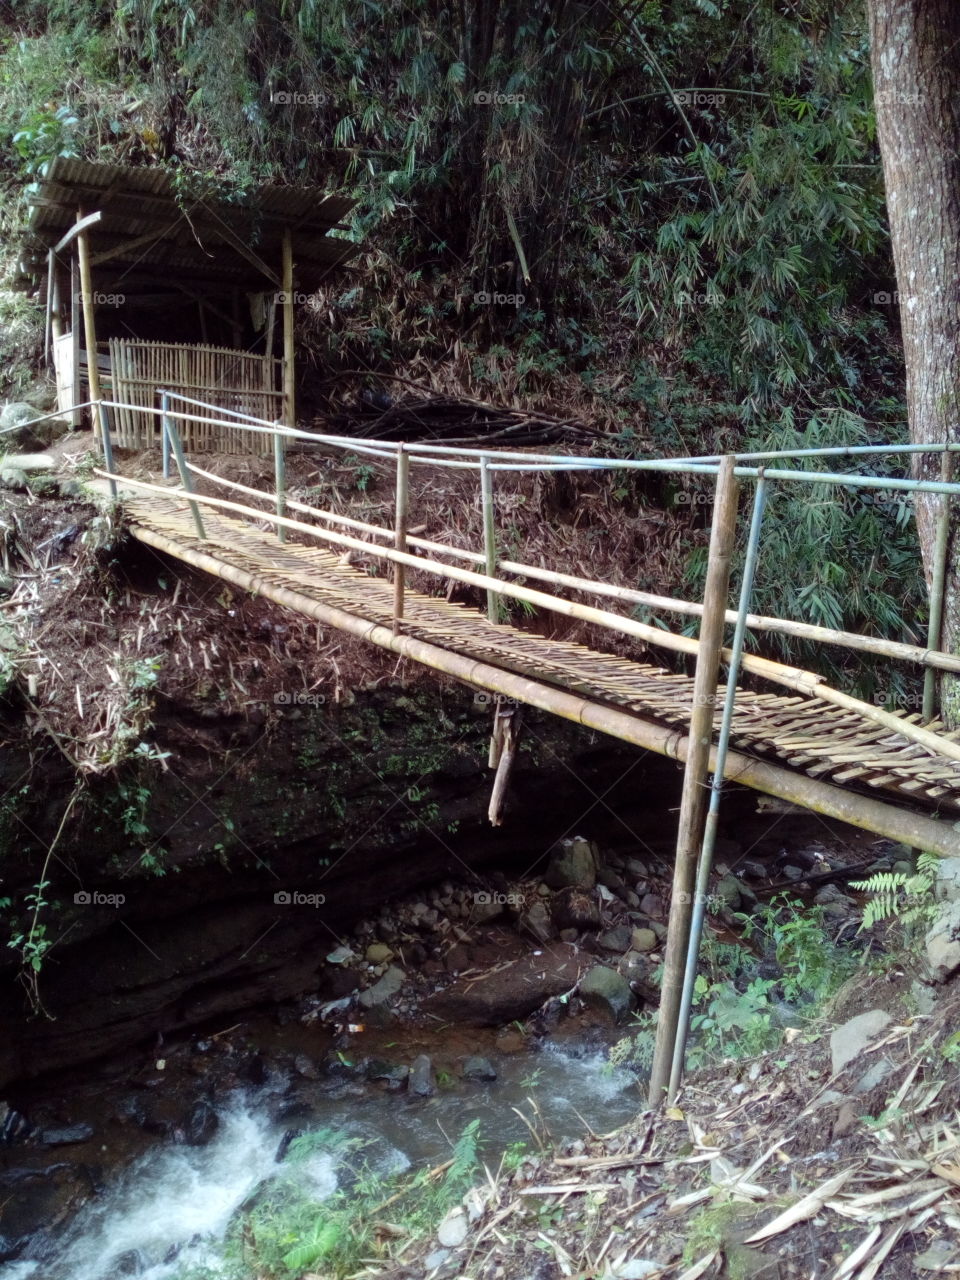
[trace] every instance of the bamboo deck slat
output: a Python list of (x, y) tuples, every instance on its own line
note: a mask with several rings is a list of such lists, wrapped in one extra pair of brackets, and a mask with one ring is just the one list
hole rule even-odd
[[(960, 811), (960, 764), (844, 708), (826, 707), (817, 699), (741, 690), (734, 710), (733, 740), (757, 758), (776, 757), (793, 768), (843, 784), (893, 792), (905, 802), (936, 810)], [(598, 652), (575, 642), (545, 639), (504, 624), (492, 626), (483, 614), (467, 606), (407, 590), (403, 626), (406, 633), (508, 671), (572, 690), (597, 702), (620, 706), (646, 719), (686, 733), (693, 697), (693, 679), (652, 665)], [(125, 500), (125, 508), (134, 527), (140, 522), (194, 549), (198, 547), (277, 586), (285, 586), (371, 622), (393, 625), (393, 583), (343, 564), (338, 553), (294, 543), (279, 544), (273, 534), (243, 520), (207, 510), (203, 515), (208, 539), (199, 543), (186, 505), (180, 498), (138, 497)], [(722, 689), (718, 700), (714, 725), (719, 726)]]

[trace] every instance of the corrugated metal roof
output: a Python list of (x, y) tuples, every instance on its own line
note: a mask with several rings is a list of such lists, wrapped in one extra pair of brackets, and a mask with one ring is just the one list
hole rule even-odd
[[(27, 249), (40, 250), (54, 245), (76, 220), (77, 210), (103, 212), (102, 220), (88, 232), (93, 260), (110, 255), (110, 274), (119, 275), (135, 266), (140, 274), (154, 270), (208, 279), (221, 278), (234, 284), (246, 282), (262, 286), (264, 277), (239, 247), (249, 249), (274, 272), (279, 273), (282, 233), (289, 226), (293, 235), (297, 283), (312, 287), (360, 251), (355, 243), (328, 233), (340, 227), (356, 201), (312, 187), (261, 187), (240, 201), (225, 200), (178, 182), (174, 173), (167, 169), (101, 164), (59, 156), (27, 195), (32, 207), (26, 235)], [(45, 262), (37, 261), (39, 272), (45, 271)]]

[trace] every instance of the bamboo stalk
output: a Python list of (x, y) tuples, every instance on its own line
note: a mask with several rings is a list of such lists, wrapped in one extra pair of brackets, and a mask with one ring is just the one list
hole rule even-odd
[[(91, 401), (100, 402), (101, 392), (97, 356), (95, 317), (89, 247), (86, 229), (77, 234), (77, 253), (80, 276), (80, 289), (84, 331), (87, 353), (88, 386)], [(98, 421), (94, 429), (101, 432), (101, 448), (103, 448), (102, 435), (102, 422)], [(78, 227), (85, 222), (82, 212), (78, 210)]]
[(281, 287), (283, 294), (283, 419), (287, 427), (296, 427), (295, 401), (294, 360), (293, 260), (292, 253), (292, 240), (290, 228), (284, 226), (282, 241), (282, 280)]
[[(395, 507), (395, 549), (400, 552), (406, 552), (409, 498), (409, 456), (401, 446), (397, 456)], [(393, 627), (395, 635), (399, 631), (404, 612), (405, 566), (401, 563), (394, 563), (394, 610)]]
[[(140, 541), (233, 584), (321, 622), (467, 683), (520, 701), (675, 760), (686, 760), (687, 737), (633, 715), (444, 649), (405, 634), (394, 636), (390, 627), (375, 624), (223, 562), (207, 552), (187, 545), (154, 529), (134, 522), (130, 531)], [(905, 844), (912, 845), (946, 856), (960, 856), (960, 834), (949, 824), (731, 750), (728, 754), (724, 775), (732, 781)], [(715, 752), (711, 751), (711, 768), (715, 762)]]
[[(286, 471), (285, 467), (284, 438), (278, 434), (273, 437), (274, 451), (275, 485), (276, 515), (282, 518), (285, 514), (286, 506)], [(282, 544), (286, 539), (286, 533), (282, 524), (277, 523), (277, 538)]]
[(716, 486), (699, 643), (678, 832), (673, 881), (654, 1056), (651, 1071), (648, 1100), (651, 1106), (658, 1106), (669, 1081), (678, 1027), (697, 865), (702, 839), (707, 797), (707, 778), (732, 554), (735, 541), (739, 484), (734, 476), (734, 457), (726, 456), (721, 463)]
[(516, 709), (512, 709), (509, 713), (502, 715), (498, 711), (497, 716), (502, 722), (500, 747), (488, 811), (488, 818), (492, 826), (498, 827), (502, 825), (505, 802), (510, 777), (517, 751), (519, 735), (518, 731)]
[[(670, 650), (694, 656), (699, 652), (699, 641), (602, 610), (563, 599), (456, 566), (444, 565), (429, 559), (383, 547), (286, 517), (281, 517), (224, 499), (192, 493), (190, 500), (262, 520), (266, 518), (314, 538), (430, 573), (518, 599), (556, 613), (598, 625)], [(955, 743), (901, 717), (833, 689), (819, 675), (754, 655), (744, 654), (741, 660), (743, 669), (772, 682), (847, 709), (925, 747), (935, 754), (960, 762), (960, 743)], [(146, 482), (97, 470), (103, 478), (118, 480), (131, 487), (170, 498), (171, 490)], [(725, 648), (721, 655), (726, 662), (732, 654)]]

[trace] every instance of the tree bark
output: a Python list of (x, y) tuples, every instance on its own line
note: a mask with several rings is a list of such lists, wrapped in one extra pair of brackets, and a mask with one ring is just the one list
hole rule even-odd
[[(958, 389), (960, 385), (960, 3), (956, 0), (867, 0), (878, 135), (883, 165), (905, 358), (907, 407), (911, 439), (918, 443), (958, 440)], [(948, 561), (947, 590), (942, 647), (960, 653), (960, 539), (956, 539)], [(917, 526), (926, 578), (929, 587), (939, 498), (934, 495), (916, 495)], [(960, 723), (960, 683), (952, 676), (943, 679), (943, 711), (952, 723)], [(939, 477), (939, 460), (926, 458), (915, 463), (916, 474), (930, 479)]]

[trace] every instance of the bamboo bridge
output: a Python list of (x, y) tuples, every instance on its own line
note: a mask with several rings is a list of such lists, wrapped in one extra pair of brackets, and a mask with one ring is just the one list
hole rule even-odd
[[(684, 782), (651, 1102), (679, 1087), (722, 789), (731, 781), (940, 856), (960, 856), (960, 731), (949, 731), (933, 714), (937, 675), (960, 674), (960, 658), (940, 648), (951, 499), (960, 489), (951, 479), (952, 454), (960, 445), (841, 448), (719, 457), (628, 460), (358, 439), (304, 431), (160, 390), (156, 415), (164, 472), (147, 480), (121, 474), (113, 464), (108, 414), (125, 406), (99, 399), (100, 482), (121, 504), (128, 532), (144, 544), (285, 607), (496, 695), (491, 765), (500, 764), (493, 792), (514, 749), (510, 730), (501, 727), (504, 704), (528, 704), (684, 763)], [(926, 648), (749, 612), (768, 489), (785, 482), (939, 494), (936, 552)], [(494, 486), (498, 471), (653, 470), (715, 478), (707, 579), (702, 603), (678, 600), (502, 558), (497, 547)], [(747, 651), (747, 629), (753, 637), (767, 629), (924, 668), (924, 711), (910, 714), (867, 703), (830, 686), (822, 676)], [(396, 465), (395, 522), (389, 529), (293, 500), (286, 491), (286, 448), (297, 440), (307, 447), (373, 456)], [(469, 469), (477, 472), (484, 519), (483, 548), (459, 547), (418, 537), (408, 530), (410, 465)], [(523, 630), (504, 621), (503, 599), (512, 599), (630, 637), (646, 659), (651, 649), (684, 654), (694, 661), (693, 675)], [(186, 457), (180, 427), (213, 416), (216, 427), (246, 433), (250, 450), (274, 456), (273, 491), (255, 489), (213, 474)], [(938, 453), (941, 478), (929, 480), (788, 468), (798, 454), (819, 458)], [(581, 601), (585, 597), (700, 618), (696, 639)], [(727, 607), (742, 482), (753, 484), (753, 502), (737, 609)], [(414, 590), (405, 581), (410, 570), (486, 592), (486, 610)], [(346, 550), (383, 563), (383, 577), (353, 568)], [(197, 478), (235, 493), (243, 501), (197, 492)], [(723, 641), (728, 624), (735, 626), (729, 648)]]

